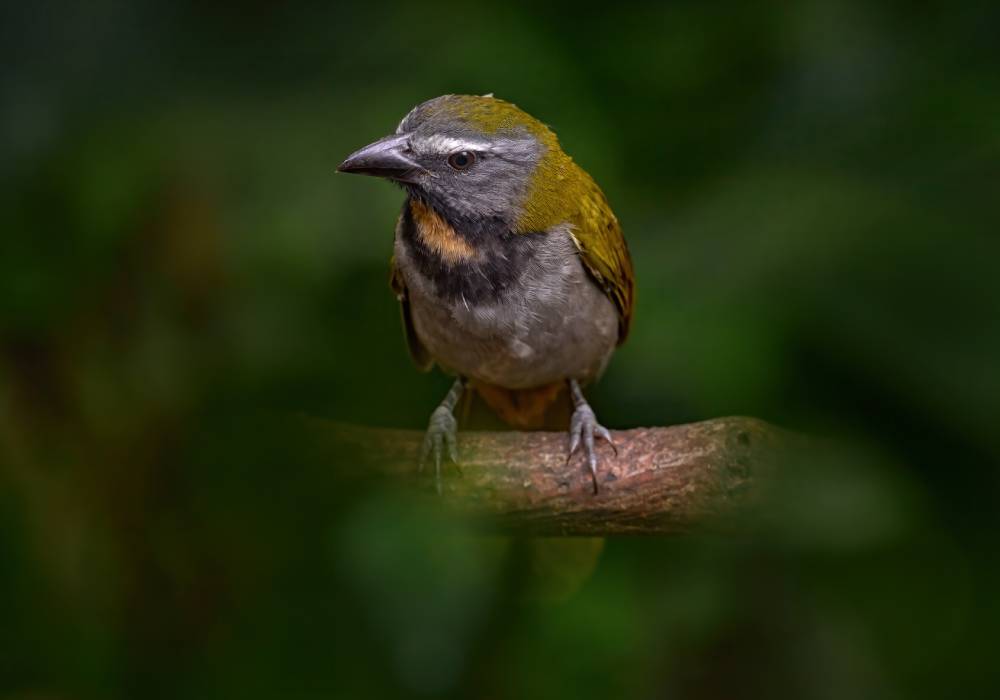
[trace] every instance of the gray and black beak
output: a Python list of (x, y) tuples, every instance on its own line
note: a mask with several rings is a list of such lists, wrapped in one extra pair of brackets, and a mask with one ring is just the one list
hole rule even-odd
[(389, 135), (366, 146), (350, 155), (337, 167), (337, 171), (341, 172), (376, 176), (403, 182), (413, 182), (416, 175), (426, 172), (424, 168), (414, 161), (409, 153), (408, 134)]

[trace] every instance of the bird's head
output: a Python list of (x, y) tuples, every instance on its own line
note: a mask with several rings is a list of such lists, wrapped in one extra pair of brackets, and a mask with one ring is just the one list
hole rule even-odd
[(411, 196), (433, 207), (453, 224), (465, 228), (502, 227), (512, 231), (539, 231), (562, 222), (574, 179), (587, 177), (560, 148), (557, 138), (547, 126), (509, 102), (488, 96), (447, 95), (419, 104), (403, 118), (394, 134), (384, 137), (348, 156), (337, 171), (382, 177), (402, 185)]

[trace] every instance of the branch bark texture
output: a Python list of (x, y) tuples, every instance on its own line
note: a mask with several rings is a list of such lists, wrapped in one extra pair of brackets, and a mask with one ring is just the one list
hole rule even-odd
[[(459, 432), (461, 472), (449, 463), (445, 467), (442, 507), (452, 507), (465, 514), (484, 519), (504, 530), (539, 535), (675, 534), (693, 531), (726, 529), (726, 523), (755, 502), (774, 462), (775, 449), (786, 442), (784, 432), (759, 420), (739, 416), (684, 425), (612, 431), (618, 450), (617, 458), (608, 445), (599, 445), (601, 460), (598, 475), (601, 493), (593, 495), (589, 474), (580, 454), (566, 463), (567, 435), (561, 432)], [(381, 474), (400, 481), (410, 479), (433, 493), (433, 475), (416, 473), (422, 432), (371, 428), (310, 419), (310, 432), (350, 470)]]

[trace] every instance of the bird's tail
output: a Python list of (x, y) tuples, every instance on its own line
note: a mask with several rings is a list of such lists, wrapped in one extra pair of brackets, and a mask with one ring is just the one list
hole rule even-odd
[[(572, 409), (572, 402), (564, 381), (526, 390), (511, 390), (471, 380), (456, 414), (462, 429), (485, 430), (545, 430), (563, 432), (568, 430)], [(539, 538), (521, 538), (516, 541), (526, 557), (526, 594), (531, 598), (546, 602), (557, 602), (571, 597), (590, 579), (598, 564), (604, 544), (603, 538), (576, 537), (543, 537)]]

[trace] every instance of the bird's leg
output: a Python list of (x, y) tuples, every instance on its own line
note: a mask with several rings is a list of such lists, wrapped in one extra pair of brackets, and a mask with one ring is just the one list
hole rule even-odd
[(598, 493), (597, 467), (597, 459), (595, 451), (595, 436), (602, 438), (609, 443), (617, 457), (617, 449), (608, 430), (598, 423), (594, 412), (585, 399), (578, 383), (575, 379), (570, 379), (569, 384), (574, 410), (571, 419), (569, 452), (567, 456), (567, 463), (582, 443), (593, 482), (594, 495)]
[(419, 467), (421, 473), (429, 455), (433, 453), (435, 468), (435, 481), (438, 494), (442, 492), (441, 479), (441, 456), (442, 448), (446, 448), (451, 461), (458, 466), (457, 445), (456, 441), (457, 423), (453, 413), (455, 407), (465, 388), (465, 379), (460, 377), (456, 379), (449, 391), (439, 406), (432, 412), (422, 446)]

